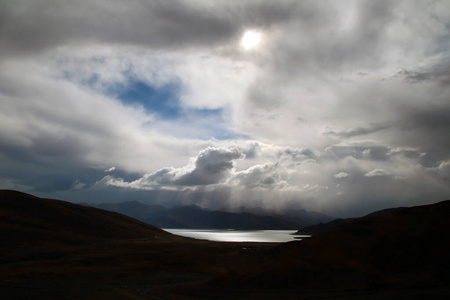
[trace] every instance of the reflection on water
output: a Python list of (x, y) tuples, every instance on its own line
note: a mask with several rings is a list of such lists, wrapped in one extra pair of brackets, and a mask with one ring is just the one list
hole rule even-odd
[(173, 234), (193, 238), (213, 241), (232, 242), (286, 242), (296, 240), (300, 240), (301, 238), (310, 237), (307, 235), (295, 236), (291, 234), (297, 231), (290, 230), (226, 230), (204, 229), (163, 229)]

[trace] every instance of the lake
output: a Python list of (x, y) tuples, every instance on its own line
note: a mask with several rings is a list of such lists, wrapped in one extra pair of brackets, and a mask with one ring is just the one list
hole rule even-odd
[(272, 242), (276, 243), (287, 242), (301, 239), (310, 236), (308, 235), (290, 235), (296, 232), (295, 230), (227, 230), (205, 229), (163, 229), (166, 231), (176, 235), (198, 239), (213, 241), (228, 242)]

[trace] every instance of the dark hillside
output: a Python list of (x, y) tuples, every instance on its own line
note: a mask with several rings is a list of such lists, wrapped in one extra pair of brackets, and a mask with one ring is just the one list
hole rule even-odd
[(169, 234), (160, 229), (120, 214), (90, 207), (78, 205), (63, 201), (40, 198), (20, 192), (7, 190), (0, 190), (0, 238), (2, 242), (0, 248), (3, 252), (10, 249), (46, 248), (50, 246), (75, 245), (94, 243), (115, 239), (128, 239), (158, 236)]
[(126, 215), (144, 222), (155, 226), (160, 227), (161, 226), (154, 225), (154, 220), (155, 221), (163, 217), (166, 213), (167, 209), (160, 205), (149, 205), (141, 203), (137, 201), (126, 201), (128, 202), (112, 203), (90, 204), (85, 205), (92, 206), (109, 211), (113, 211), (121, 214)]
[[(341, 225), (354, 219), (355, 218), (349, 218), (343, 219), (339, 218), (325, 223), (321, 223), (310, 226), (309, 226), (302, 228), (295, 233), (295, 235), (302, 235), (306, 234), (308, 235), (312, 235), (331, 230), (332, 229)], [(403, 208), (388, 208), (390, 209), (385, 209), (378, 211), (373, 212), (365, 216), (366, 217), (373, 217), (382, 216)]]
[(230, 278), (231, 284), (251, 286), (267, 286), (300, 289), (322, 288), (331, 289), (371, 289), (388, 288), (399, 289), (408, 288), (427, 289), (447, 286), (450, 282), (450, 201), (445, 201), (436, 204), (392, 210), (390, 213), (353, 219), (335, 228), (302, 241), (283, 244), (275, 248), (271, 256), (263, 263), (247, 264), (245, 270), (237, 270), (232, 278), (240, 278), (236, 281)]
[(351, 219), (341, 219), (339, 218), (332, 221), (325, 223), (321, 223), (303, 228), (297, 231), (294, 235), (312, 235), (327, 231), (339, 226), (350, 220)]

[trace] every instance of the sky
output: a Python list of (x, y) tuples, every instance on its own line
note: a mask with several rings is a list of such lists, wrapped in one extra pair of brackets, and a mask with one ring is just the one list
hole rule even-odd
[(388, 207), (421, 205), (450, 199), (450, 2), (422, 0), (361, 1), (219, 0), (162, 1), (156, 0), (103, 1), (98, 0), (57, 1), (0, 0), (0, 188), (18, 190), (39, 196), (78, 202), (116, 202), (132, 200), (168, 206), (195, 204), (209, 209), (262, 208), (277, 211), (302, 208), (342, 217), (359, 216)]

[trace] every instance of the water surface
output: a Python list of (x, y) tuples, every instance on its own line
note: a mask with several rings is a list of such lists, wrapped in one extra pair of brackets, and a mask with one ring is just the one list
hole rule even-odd
[(227, 230), (205, 229), (163, 229), (173, 234), (193, 238), (212, 241), (233, 242), (277, 242), (275, 243), (285, 242), (302, 239), (302, 238), (309, 237), (308, 235), (294, 236), (295, 230)]

